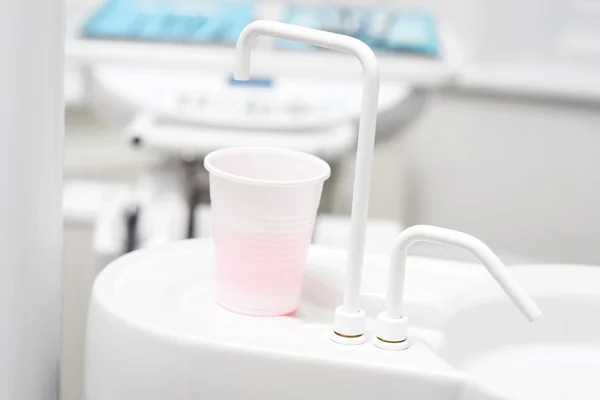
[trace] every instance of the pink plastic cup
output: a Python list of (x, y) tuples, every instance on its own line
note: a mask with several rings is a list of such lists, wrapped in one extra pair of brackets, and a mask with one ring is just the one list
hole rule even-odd
[(272, 316), (288, 314), (298, 307), (302, 290), (303, 272), (324, 182), (330, 175), (331, 170), (328, 164), (320, 158), (301, 152), (275, 148), (231, 148), (213, 152), (205, 158), (204, 165), (209, 172), (212, 213), (212, 225), (217, 268), (217, 302), (224, 308), (242, 314), (258, 316)]

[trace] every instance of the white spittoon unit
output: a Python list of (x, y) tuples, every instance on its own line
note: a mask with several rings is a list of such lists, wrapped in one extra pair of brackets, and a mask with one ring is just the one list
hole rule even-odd
[[(304, 287), (299, 308), (290, 314), (276, 317), (256, 317), (241, 315), (223, 309), (215, 303), (215, 260), (212, 242), (206, 239), (183, 241), (163, 247), (134, 252), (117, 259), (101, 272), (95, 283), (90, 305), (87, 329), (84, 396), (86, 400), (279, 399), (422, 399), (491, 400), (514, 398), (483, 386), (472, 377), (450, 365), (443, 357), (444, 336), (441, 331), (454, 310), (492, 301), (501, 304), (498, 313), (504, 330), (523, 332), (528, 325), (521, 319), (504, 319), (505, 306), (514, 314), (504, 292), (529, 320), (538, 318), (540, 310), (496, 256), (480, 241), (466, 234), (435, 227), (417, 226), (405, 229), (395, 241), (391, 260), (384, 256), (363, 256), (364, 248), (379, 86), (377, 61), (370, 49), (360, 41), (345, 36), (273, 22), (257, 21), (247, 26), (238, 40), (235, 79), (247, 79), (250, 66), (250, 45), (257, 36), (265, 35), (299, 41), (349, 53), (359, 58), (365, 72), (364, 77), (352, 217), (348, 251), (311, 246), (304, 274)], [(407, 269), (406, 252), (417, 241), (427, 241), (466, 248), (477, 256), (502, 290), (498, 289), (480, 267), (464, 264), (413, 258)], [(430, 286), (431, 290), (417, 291), (403, 287), (406, 274), (418, 288)]]

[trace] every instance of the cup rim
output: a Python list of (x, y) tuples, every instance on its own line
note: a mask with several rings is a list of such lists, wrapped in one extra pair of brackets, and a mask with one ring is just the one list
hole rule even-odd
[[(331, 174), (331, 168), (327, 162), (320, 158), (311, 154), (291, 149), (272, 147), (262, 147), (245, 146), (241, 147), (233, 147), (217, 150), (210, 153), (204, 158), (204, 167), (210, 173), (229, 181), (258, 186), (280, 187), (291, 186), (298, 186), (311, 183), (319, 182), (323, 182), (329, 178)], [(258, 179), (245, 177), (224, 171), (214, 165), (214, 160), (221, 156), (233, 154), (242, 154), (245, 153), (276, 153), (289, 155), (313, 163), (324, 170), (313, 178), (284, 181)]]

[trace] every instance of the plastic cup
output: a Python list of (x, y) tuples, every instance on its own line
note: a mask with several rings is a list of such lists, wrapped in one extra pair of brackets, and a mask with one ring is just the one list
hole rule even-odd
[(218, 304), (227, 309), (242, 314), (258, 316), (272, 316), (288, 314), (297, 309), (300, 301), (304, 268), (324, 182), (331, 174), (330, 166), (320, 158), (301, 152), (275, 148), (229, 148), (211, 153), (204, 159), (204, 166), (209, 171), (212, 223), (216, 262), (216, 295)]

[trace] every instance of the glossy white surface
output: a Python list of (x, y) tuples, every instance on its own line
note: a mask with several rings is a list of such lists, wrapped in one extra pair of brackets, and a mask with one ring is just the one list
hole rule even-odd
[(600, 368), (600, 346), (546, 343), (545, 344), (509, 347), (488, 352), (464, 365), (463, 369), (467, 372), (500, 390), (518, 393), (527, 399), (560, 400), (598, 400), (599, 390), (597, 379)]
[[(600, 386), (597, 379), (600, 368), (600, 323), (592, 316), (600, 315), (600, 267), (562, 266), (535, 266), (513, 269), (516, 278), (526, 286), (545, 313), (535, 323), (529, 324), (521, 320), (495, 297), (478, 290), (479, 302), (475, 303), (456, 299), (447, 305), (453, 310), (446, 318), (441, 332), (444, 338), (436, 350), (447, 361), (495, 389), (518, 394), (528, 399), (561, 400), (579, 400), (596, 399), (600, 397)], [(484, 320), (485, 324), (474, 322)]]
[[(226, 398), (304, 398), (361, 399), (375, 395), (381, 399), (409, 398), (414, 399), (561, 399), (598, 398), (600, 391), (591, 372), (597, 364), (600, 345), (600, 324), (590, 316), (600, 313), (600, 270), (590, 267), (566, 266), (528, 266), (511, 268), (513, 274), (546, 312), (536, 323), (530, 324), (514, 311), (512, 304), (483, 268), (473, 264), (410, 257), (407, 266), (408, 284), (405, 293), (405, 312), (412, 322), (409, 331), (411, 348), (398, 352), (380, 350), (370, 343), (357, 346), (341, 346), (329, 340), (334, 308), (341, 300), (345, 252), (314, 247), (310, 251), (301, 306), (297, 314), (275, 318), (253, 318), (226, 312), (214, 303), (214, 271), (211, 241), (193, 240), (178, 243), (165, 248), (132, 253), (118, 260), (103, 271), (95, 284), (90, 311), (86, 356), (86, 400), (186, 399), (201, 395)], [(373, 332), (375, 315), (385, 307), (384, 296), (389, 258), (381, 256), (366, 256), (361, 306), (367, 313), (369, 334)], [(562, 379), (552, 379), (563, 361)]]
[(61, 1), (36, 0), (3, 1), (0, 16), (0, 48), (3, 54), (0, 64), (0, 177), (0, 219), (2, 227), (0, 231), (0, 399), (26, 400), (57, 399), (59, 378), (60, 334), (62, 224), (61, 212), (62, 150), (64, 128), (63, 79), (63, 5)]
[[(416, 336), (410, 349), (401, 353), (381, 351), (369, 343), (359, 346), (341, 346), (329, 340), (334, 307), (341, 301), (345, 252), (312, 248), (306, 273), (302, 304), (298, 312), (292, 316), (271, 318), (246, 317), (223, 310), (214, 302), (214, 265), (211, 242), (194, 240), (178, 243), (162, 249), (136, 252), (121, 258), (104, 270), (95, 283), (88, 322), (85, 400), (182, 399), (204, 395), (214, 398), (275, 398), (298, 399), (311, 397), (358, 399), (375, 394), (383, 400), (413, 393), (424, 399), (458, 399), (463, 381), (462, 375), (434, 354), (423, 340)], [(374, 273), (363, 288), (382, 291), (385, 274), (385, 257), (367, 260)], [(363, 305), (373, 309), (383, 307), (383, 297), (365, 296)]]

